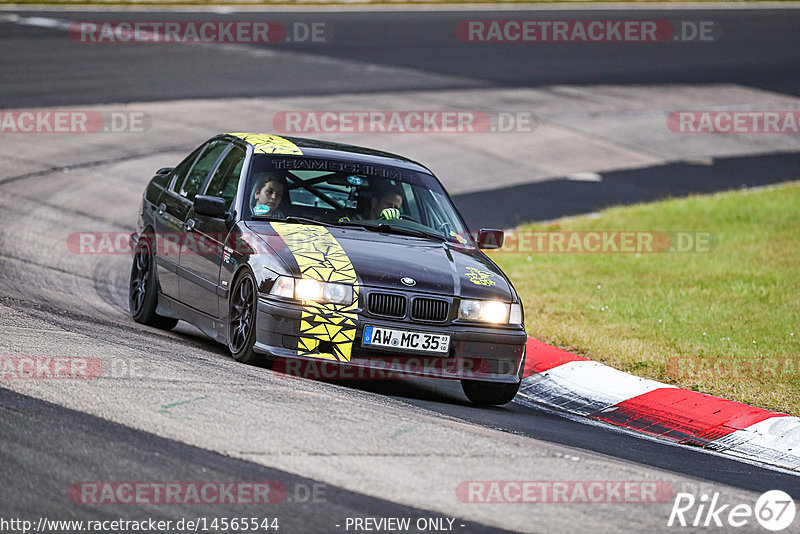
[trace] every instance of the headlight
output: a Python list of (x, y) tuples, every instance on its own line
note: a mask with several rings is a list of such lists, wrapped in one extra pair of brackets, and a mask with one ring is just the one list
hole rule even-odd
[(323, 300), (329, 302), (339, 304), (352, 304), (352, 286), (341, 284), (329, 283), (325, 283), (323, 291)]
[(270, 292), (270, 294), (287, 298), (292, 298), (303, 301), (308, 301), (348, 305), (352, 304), (353, 298), (353, 289), (351, 285), (323, 282), (309, 278), (297, 279), (286, 276), (282, 276), (277, 279)]
[(286, 298), (294, 298), (294, 278), (286, 276), (279, 276), (275, 283), (270, 291), (270, 294)]
[(304, 301), (322, 301), (323, 299), (324, 284), (314, 279), (298, 279), (295, 284), (295, 298)]
[(487, 301), (462, 299), (459, 308), (459, 318), (474, 321), (480, 321), (498, 324), (509, 324), (510, 304), (497, 301)]

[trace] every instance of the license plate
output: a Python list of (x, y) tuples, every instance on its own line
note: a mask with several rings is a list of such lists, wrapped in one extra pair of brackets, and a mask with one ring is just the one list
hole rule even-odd
[(447, 353), (449, 348), (450, 335), (398, 330), (380, 327), (369, 326), (365, 326), (362, 342), (362, 346), (378, 346), (402, 349), (440, 353)]

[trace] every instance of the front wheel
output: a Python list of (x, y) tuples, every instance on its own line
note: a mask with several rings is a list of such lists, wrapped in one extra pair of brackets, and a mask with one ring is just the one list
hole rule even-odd
[(249, 364), (261, 363), (265, 358), (253, 350), (255, 339), (257, 303), (257, 295), (255, 279), (250, 271), (246, 269), (237, 279), (233, 286), (229, 300), (228, 331), (228, 347), (233, 358), (241, 362)]
[(147, 325), (168, 330), (173, 328), (179, 323), (177, 319), (162, 316), (156, 313), (158, 301), (158, 282), (150, 239), (143, 235), (136, 244), (131, 272), (129, 287), (129, 310), (132, 317), (136, 322)]
[(470, 380), (461, 380), (462, 389), (469, 400), (474, 404), (483, 406), (490, 405), (503, 405), (509, 403), (516, 395), (520, 386), (520, 382), (514, 383), (495, 383), (482, 381)]

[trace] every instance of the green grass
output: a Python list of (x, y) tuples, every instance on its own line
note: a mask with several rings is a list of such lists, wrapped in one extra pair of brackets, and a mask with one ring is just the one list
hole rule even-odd
[[(527, 331), (534, 337), (636, 375), (794, 415), (800, 415), (800, 181), (758, 190), (738, 191), (609, 209), (599, 214), (566, 219), (549, 224), (525, 225), (522, 231), (587, 230), (637, 230), (711, 232), (717, 244), (710, 252), (614, 253), (577, 253), (495, 252), (492, 256), (514, 282), (524, 301)], [(679, 368), (667, 365), (677, 359), (682, 359)], [(729, 371), (731, 364), (740, 366), (735, 374)], [(727, 365), (715, 373), (712, 365)], [(686, 361), (696, 362), (692, 368)]]
[[(546, 4), (557, 3), (568, 4), (585, 2), (594, 3), (618, 3), (620, 0), (562, 0), (558, 2), (551, 0), (13, 0), (11, 1), (0, 1), (0, 5), (71, 5), (94, 6), (216, 6), (325, 6), (330, 5), (349, 6), (368, 5), (469, 4)], [(622, 0), (620, 1), (639, 4), (681, 2), (686, 0)], [(695, 0), (706, 3), (723, 3), (731, 0)], [(773, 0), (737, 0), (741, 2), (750, 1), (775, 1)], [(792, 0), (779, 0), (789, 2)]]

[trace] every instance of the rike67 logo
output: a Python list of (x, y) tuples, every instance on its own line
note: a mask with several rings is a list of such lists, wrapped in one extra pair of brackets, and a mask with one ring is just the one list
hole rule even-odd
[(796, 506), (790, 495), (780, 490), (771, 490), (760, 495), (753, 506), (744, 503), (736, 504), (719, 504), (720, 495), (717, 491), (713, 495), (703, 494), (697, 499), (692, 493), (677, 493), (668, 521), (667, 526), (723, 527), (727, 530), (731, 528), (738, 528), (753, 524), (753, 519), (765, 529), (775, 532), (786, 530), (793, 523), (796, 512)]

